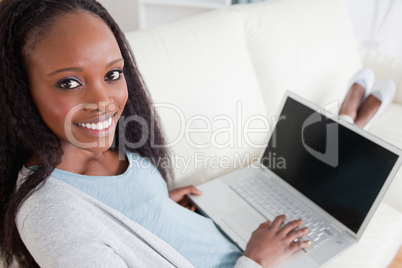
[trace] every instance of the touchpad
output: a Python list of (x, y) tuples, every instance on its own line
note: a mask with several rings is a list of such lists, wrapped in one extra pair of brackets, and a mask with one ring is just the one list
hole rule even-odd
[(313, 268), (320, 267), (320, 265), (311, 259), (305, 252), (300, 250), (294, 253), (283, 261), (276, 265), (275, 268), (280, 268), (299, 267), (309, 267)]
[(229, 225), (232, 230), (235, 231), (246, 243), (250, 239), (252, 232), (255, 231), (262, 222), (249, 212), (245, 210), (239, 210), (235, 212), (230, 214), (223, 218), (227, 225)]

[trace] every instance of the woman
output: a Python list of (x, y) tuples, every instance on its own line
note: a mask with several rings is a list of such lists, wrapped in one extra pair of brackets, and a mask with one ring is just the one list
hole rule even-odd
[[(152, 134), (142, 129), (142, 124), (153, 125), (155, 116), (130, 49), (120, 29), (104, 8), (94, 0), (1, 0), (0, 5), (0, 72), (4, 75), (0, 82), (0, 116), (3, 123), (0, 134), (2, 141), (0, 159), (0, 195), (2, 200), (0, 210), (0, 232), (1, 252), (9, 266), (14, 259), (24, 267), (145, 267), (182, 267), (203, 266), (270, 267), (296, 251), (308, 246), (310, 241), (297, 241), (309, 231), (299, 228), (301, 221), (294, 221), (282, 226), (285, 216), (279, 216), (272, 222), (265, 222), (255, 231), (248, 244), (246, 251), (242, 253), (221, 234), (211, 221), (177, 204), (185, 204), (185, 194), (200, 194), (193, 186), (172, 191), (169, 198), (166, 183), (172, 178), (169, 163), (166, 147), (160, 146), (165, 143), (157, 123)], [(137, 162), (146, 162), (152, 164), (138, 168)], [(154, 165), (158, 172), (153, 172)]]

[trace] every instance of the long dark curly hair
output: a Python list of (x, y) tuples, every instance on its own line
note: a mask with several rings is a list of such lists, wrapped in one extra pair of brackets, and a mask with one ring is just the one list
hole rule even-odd
[[(133, 54), (123, 33), (104, 7), (94, 0), (1, 0), (0, 5), (0, 120), (2, 125), (0, 130), (0, 252), (7, 268), (15, 261), (22, 267), (39, 267), (24, 245), (17, 230), (15, 221), (18, 210), (26, 198), (42, 185), (60, 162), (63, 153), (60, 140), (46, 125), (39, 114), (35, 106), (30, 93), (27, 72), (29, 67), (28, 58), (31, 49), (45, 37), (47, 31), (60, 16), (73, 13), (88, 12), (101, 18), (108, 26), (115, 36), (125, 63), (124, 74), (126, 79), (128, 91), (128, 99), (122, 115), (127, 118), (134, 115), (142, 118), (152, 127), (152, 131), (143, 132), (139, 124), (133, 121), (124, 127), (124, 135), (118, 122), (114, 143), (110, 150), (116, 150), (122, 146), (122, 136), (127, 140), (124, 144), (125, 150), (131, 151), (149, 159), (157, 168), (166, 181), (170, 181), (172, 177), (172, 171), (166, 163), (170, 161), (161, 130), (157, 122), (155, 112), (151, 105), (150, 99), (140, 74), (137, 69)], [(33, 155), (38, 158), (40, 165), (17, 190), (16, 184), (19, 171), (23, 165)], [(127, 144), (134, 144), (142, 139), (144, 134), (148, 136), (145, 143), (138, 148), (128, 148)]]

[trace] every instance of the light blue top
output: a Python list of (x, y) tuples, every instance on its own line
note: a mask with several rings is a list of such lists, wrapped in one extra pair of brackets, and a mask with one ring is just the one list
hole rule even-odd
[(123, 174), (116, 176), (85, 176), (57, 169), (50, 176), (69, 184), (95, 198), (121, 213), (144, 227), (168, 243), (180, 253), (196, 267), (233, 267), (242, 252), (223, 236), (211, 220), (187, 209), (179, 205), (170, 199), (168, 195), (167, 185), (156, 168), (146, 159), (132, 153), (126, 152), (129, 160), (129, 166)]

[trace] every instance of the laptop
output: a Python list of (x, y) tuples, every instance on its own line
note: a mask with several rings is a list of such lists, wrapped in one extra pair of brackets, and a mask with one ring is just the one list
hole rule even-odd
[(397, 171), (401, 163), (401, 150), (354, 125), (349, 123), (326, 111), (295, 94), (287, 91), (281, 104), (274, 129), (270, 133), (266, 145), (257, 162), (196, 187), (204, 193), (200, 196), (189, 196), (201, 212), (212, 219), (215, 223), (240, 249), (244, 250), (253, 231), (263, 222), (282, 214), (286, 215), (288, 221), (302, 218), (303, 226), (309, 227), (310, 233), (301, 239), (312, 241), (312, 245), (307, 249), (298, 251), (282, 262), (276, 267), (320, 267), (358, 242)]

